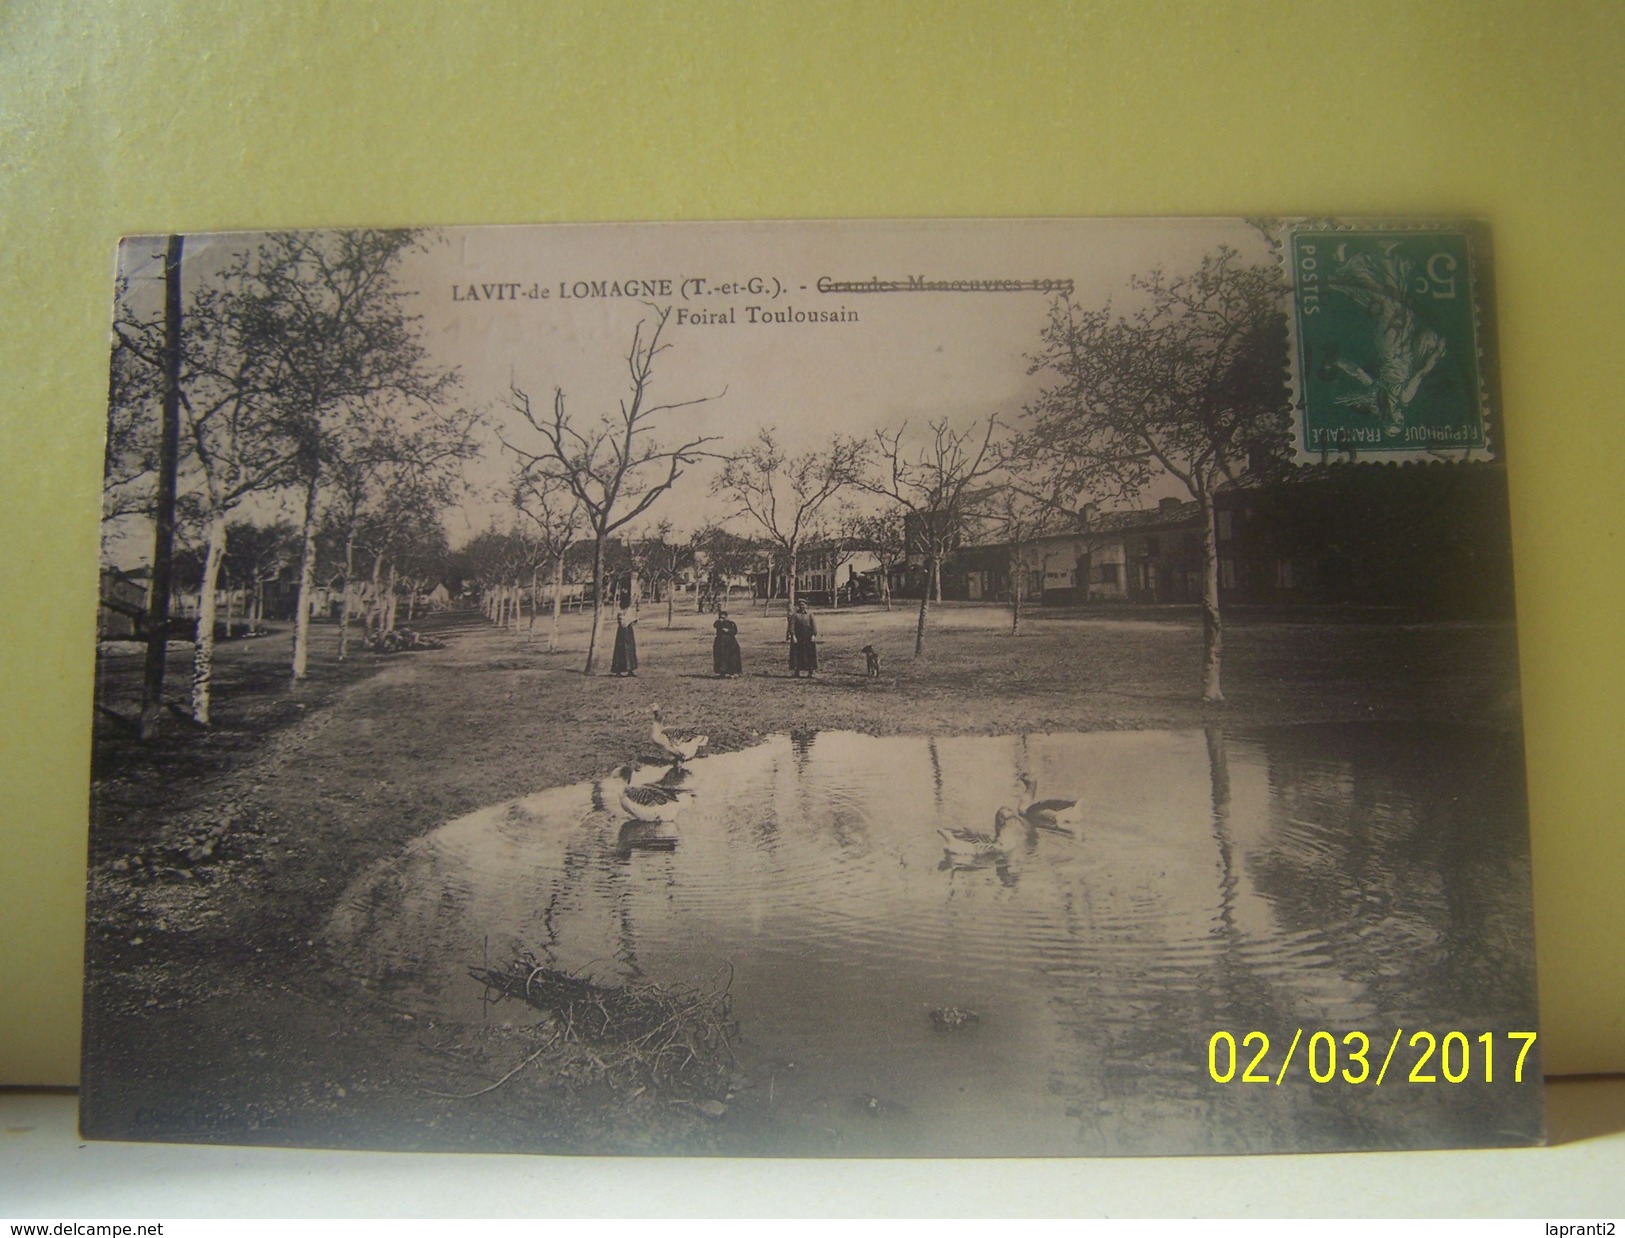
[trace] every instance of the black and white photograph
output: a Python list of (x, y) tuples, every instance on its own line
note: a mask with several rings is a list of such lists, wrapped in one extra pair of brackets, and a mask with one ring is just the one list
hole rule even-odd
[(1228, 1154), (1537, 1144), (1544, 1136), (1512, 555), (1488, 230), (1473, 222), (1184, 219), (566, 225), (138, 236), (121, 243), (113, 282), (93, 742), (81, 1129), (87, 1138), (337, 1148), (678, 1156), (967, 1157)]

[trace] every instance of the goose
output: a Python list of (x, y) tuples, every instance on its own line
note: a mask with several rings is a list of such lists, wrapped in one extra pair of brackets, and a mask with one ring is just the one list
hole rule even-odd
[(992, 834), (963, 828), (959, 829), (940, 828), (936, 831), (943, 841), (945, 850), (950, 857), (974, 859), (992, 857), (1004, 854), (1007, 849), (1001, 841), (1003, 830), (1009, 823), (1022, 819), (1017, 811), (1008, 807), (1001, 807), (996, 814)]
[(701, 748), (708, 744), (708, 736), (700, 735), (684, 740), (676, 740), (668, 734), (663, 725), (660, 705), (654, 705), (652, 709), (654, 720), (651, 729), (651, 736), (655, 744), (677, 764), (693, 759)]
[(1036, 828), (1069, 835), (1075, 832), (1063, 823), (1077, 804), (1077, 800), (1048, 799), (1039, 801), (1035, 799), (1037, 788), (1036, 780), (1026, 773), (1019, 775), (1019, 782), (1022, 789), (1016, 810), (1021, 820), (1028, 825)]
[(691, 789), (653, 784), (633, 784), (633, 767), (629, 764), (621, 766), (619, 775), (624, 785), (619, 798), (619, 806), (634, 820), (645, 822), (664, 822), (674, 820), (685, 805), (686, 798), (695, 794)]

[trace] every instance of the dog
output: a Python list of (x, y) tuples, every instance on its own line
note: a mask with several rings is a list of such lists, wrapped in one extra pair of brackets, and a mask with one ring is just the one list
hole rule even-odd
[(879, 678), (881, 662), (879, 654), (872, 645), (866, 645), (862, 649), (866, 659), (866, 676), (870, 678)]

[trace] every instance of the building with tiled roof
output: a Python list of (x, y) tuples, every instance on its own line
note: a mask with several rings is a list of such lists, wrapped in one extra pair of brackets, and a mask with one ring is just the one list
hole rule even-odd
[(1202, 526), (1197, 502), (1166, 497), (1154, 508), (1101, 512), (1091, 503), (1079, 511), (1074, 528), (1040, 535), (1015, 546), (1006, 540), (977, 541), (960, 547), (943, 571), (943, 597), (961, 600), (1006, 601), (1010, 596), (1012, 570), (1019, 572), (1023, 598), (1036, 603), (1062, 605), (1098, 601), (1122, 601), (1146, 603), (1187, 603), (1201, 600)]

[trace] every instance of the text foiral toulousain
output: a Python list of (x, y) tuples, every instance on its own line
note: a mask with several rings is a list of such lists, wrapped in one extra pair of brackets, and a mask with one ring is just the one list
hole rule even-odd
[[(789, 283), (775, 276), (752, 275), (739, 277), (650, 277), (533, 281), (468, 281), (451, 284), (451, 300), (456, 303), (593, 301), (611, 299), (689, 303), (675, 308), (674, 321), (677, 326), (721, 326), (745, 324), (860, 323), (860, 313), (844, 304), (836, 308), (808, 308), (783, 301), (796, 293), (814, 296), (892, 293), (996, 293), (1029, 292), (1068, 296), (1074, 287), (1071, 279), (937, 278), (924, 275), (889, 278), (841, 279), (823, 275), (812, 283)], [(720, 299), (734, 301), (748, 297), (756, 303), (720, 305)]]

